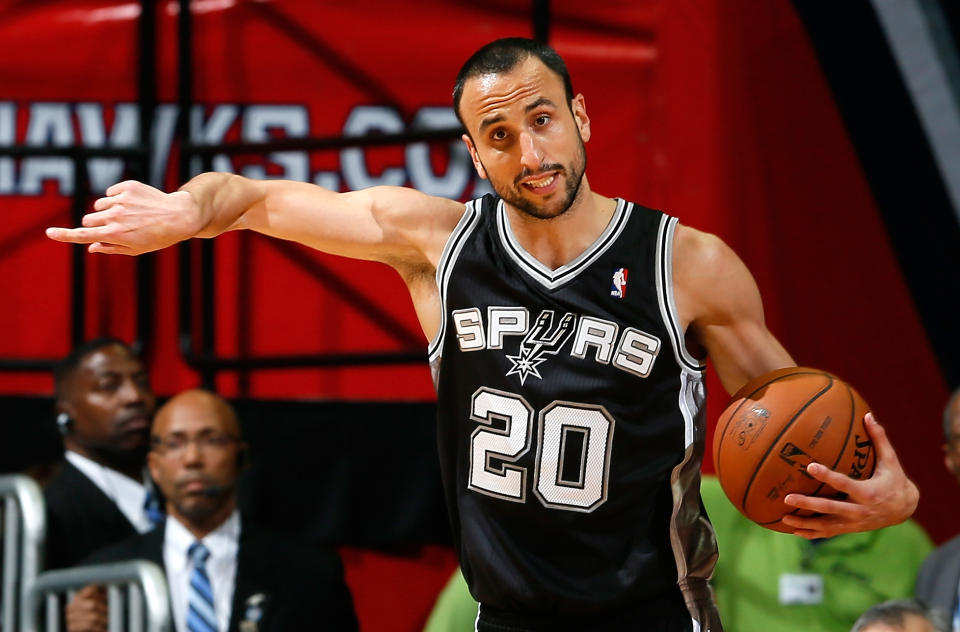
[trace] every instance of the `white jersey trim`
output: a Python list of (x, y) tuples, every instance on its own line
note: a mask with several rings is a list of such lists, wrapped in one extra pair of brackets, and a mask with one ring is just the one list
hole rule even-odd
[(531, 277), (548, 289), (554, 289), (575, 278), (579, 273), (587, 268), (598, 258), (616, 241), (628, 222), (633, 206), (622, 199), (616, 198), (617, 203), (613, 216), (604, 230), (594, 243), (572, 261), (556, 269), (552, 270), (527, 252), (515, 237), (506, 214), (504, 201), (499, 199), (497, 207), (497, 229), (505, 250), (514, 262)]
[(661, 220), (658, 233), (656, 259), (656, 284), (659, 305), (663, 321), (670, 336), (676, 360), (681, 367), (687, 370), (702, 373), (707, 365), (691, 355), (686, 347), (683, 332), (679, 324), (675, 303), (672, 271), (674, 234), (678, 222), (677, 218), (664, 215)]
[(481, 199), (476, 199), (466, 203), (465, 210), (462, 216), (446, 242), (437, 266), (435, 277), (440, 300), (441, 316), (441, 324), (436, 334), (428, 346), (428, 358), (431, 365), (442, 353), (442, 344), (447, 324), (447, 288), (452, 270), (466, 241), (466, 237), (473, 232), (481, 217)]

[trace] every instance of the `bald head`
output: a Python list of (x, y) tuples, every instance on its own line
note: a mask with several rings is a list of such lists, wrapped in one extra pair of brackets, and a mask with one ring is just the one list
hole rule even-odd
[(180, 393), (172, 398), (156, 412), (152, 431), (154, 436), (163, 436), (171, 431), (173, 427), (178, 427), (186, 425), (207, 427), (239, 438), (239, 426), (234, 410), (225, 399), (209, 391), (198, 389), (192, 389)]

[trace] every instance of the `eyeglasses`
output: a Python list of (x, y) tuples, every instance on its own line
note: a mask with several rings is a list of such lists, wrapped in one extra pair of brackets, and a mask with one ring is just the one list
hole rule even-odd
[(161, 452), (168, 457), (177, 458), (183, 456), (189, 443), (195, 443), (198, 449), (205, 452), (217, 452), (238, 441), (238, 437), (224, 433), (213, 433), (199, 435), (191, 438), (184, 435), (176, 435), (164, 437), (152, 437), (151, 444), (153, 449)]

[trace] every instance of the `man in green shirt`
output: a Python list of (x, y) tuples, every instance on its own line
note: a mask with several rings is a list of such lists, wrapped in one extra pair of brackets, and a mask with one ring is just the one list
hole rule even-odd
[(891, 599), (911, 597), (918, 568), (932, 548), (932, 543), (922, 528), (913, 520), (879, 530), (841, 535), (826, 539), (810, 540), (763, 528), (741, 515), (724, 494), (715, 476), (704, 476), (701, 485), (703, 502), (717, 535), (720, 556), (712, 580), (721, 617), (726, 628), (738, 632), (792, 632), (847, 632), (860, 615), (874, 604)]

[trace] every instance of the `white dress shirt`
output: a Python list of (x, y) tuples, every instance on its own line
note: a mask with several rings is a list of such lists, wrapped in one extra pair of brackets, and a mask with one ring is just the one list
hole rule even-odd
[[(205, 565), (214, 596), (214, 604), (219, 630), (225, 632), (229, 625), (234, 591), (240, 530), (239, 512), (235, 510), (227, 520), (201, 540), (210, 553)], [(189, 590), (189, 581), (195, 566), (188, 556), (188, 549), (197, 539), (175, 517), (166, 516), (163, 556), (175, 626), (178, 632), (186, 632)]]
[(86, 476), (113, 502), (140, 534), (151, 530), (153, 526), (145, 511), (144, 506), (146, 495), (146, 488), (144, 484), (75, 452), (67, 450), (65, 454), (66, 458)]

